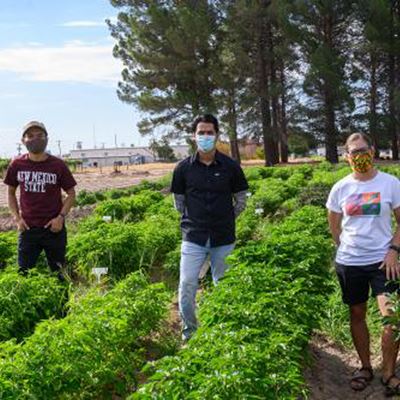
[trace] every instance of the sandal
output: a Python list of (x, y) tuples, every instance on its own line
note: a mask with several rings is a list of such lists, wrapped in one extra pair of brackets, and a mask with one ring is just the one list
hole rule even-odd
[[(394, 374), (391, 376), (385, 381), (383, 377), (381, 378), (381, 382), (385, 387), (385, 395), (386, 397), (390, 397), (398, 395), (400, 395), (400, 381), (398, 377)], [(396, 385), (390, 385), (390, 381), (394, 378), (395, 378), (399, 381), (398, 382)]]
[[(373, 371), (371, 367), (363, 367), (353, 372), (350, 382), (350, 385), (353, 390), (358, 391), (363, 391), (369, 384), (373, 379), (374, 377)], [(365, 371), (369, 374), (367, 375), (364, 374), (363, 371)], [(356, 385), (353, 384), (355, 383)]]

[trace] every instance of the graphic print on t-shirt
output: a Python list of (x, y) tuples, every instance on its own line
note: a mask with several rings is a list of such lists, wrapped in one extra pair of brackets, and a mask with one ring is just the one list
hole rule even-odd
[(380, 192), (369, 192), (365, 193), (362, 193), (350, 195), (346, 200), (345, 206), (346, 214), (350, 216), (376, 216), (380, 215), (381, 209), (381, 196)]
[(51, 173), (36, 171), (18, 171), (17, 175), (17, 179), (19, 183), (24, 185), (25, 192), (42, 193), (46, 193), (46, 186), (50, 184), (55, 185), (57, 184), (57, 176), (55, 173)]

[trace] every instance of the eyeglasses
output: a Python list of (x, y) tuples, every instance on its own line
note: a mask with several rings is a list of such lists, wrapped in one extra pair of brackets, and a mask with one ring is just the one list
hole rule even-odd
[(348, 152), (349, 155), (355, 155), (362, 154), (366, 153), (370, 151), (370, 148), (368, 147), (362, 147), (364, 148), (355, 149)]
[(203, 131), (197, 131), (196, 134), (201, 136), (202, 135), (215, 135), (215, 131), (211, 130), (212, 131), (207, 131), (201, 130)]

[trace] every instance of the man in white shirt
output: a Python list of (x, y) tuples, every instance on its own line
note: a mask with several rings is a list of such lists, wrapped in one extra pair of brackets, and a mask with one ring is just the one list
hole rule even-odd
[[(333, 238), (338, 246), (336, 256), (336, 270), (342, 291), (343, 302), (350, 306), (350, 323), (353, 342), (360, 358), (362, 367), (355, 372), (351, 379), (351, 387), (355, 390), (364, 390), (373, 378), (370, 357), (369, 334), (366, 322), (366, 313), (370, 287), (373, 296), (376, 296), (381, 314), (386, 317), (389, 313), (388, 294), (398, 290), (398, 285), (394, 282), (400, 275), (400, 266), (398, 260), (400, 249), (400, 182), (396, 177), (376, 170), (373, 165), (374, 150), (368, 137), (360, 132), (349, 136), (346, 142), (346, 157), (354, 172), (342, 179), (333, 186), (327, 202), (329, 225)], [(382, 333), (383, 371), (382, 382), (388, 395), (400, 395), (400, 380), (395, 374), (395, 367), (399, 346), (394, 340), (391, 326), (385, 325)], [(393, 212), (397, 222), (397, 228), (393, 236), (391, 220)]]

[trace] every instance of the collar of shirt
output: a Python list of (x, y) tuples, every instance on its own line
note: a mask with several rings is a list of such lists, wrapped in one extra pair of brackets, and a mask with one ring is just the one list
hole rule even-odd
[[(221, 153), (217, 150), (216, 149), (214, 161), (209, 165), (217, 164), (215, 163), (221, 164), (222, 162), (222, 160)], [(199, 161), (199, 152), (197, 151), (191, 156), (190, 163), (193, 164), (197, 161), (198, 163)]]

